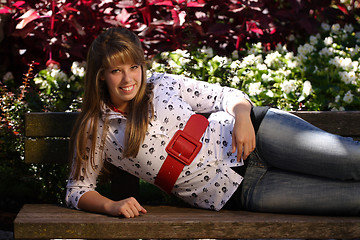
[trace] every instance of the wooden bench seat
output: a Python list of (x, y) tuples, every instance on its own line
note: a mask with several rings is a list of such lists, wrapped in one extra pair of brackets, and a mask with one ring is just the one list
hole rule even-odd
[(15, 224), (16, 238), (57, 238), (114, 239), (118, 238), (127, 239), (156, 239), (160, 238), (173, 239), (194, 239), (198, 238), (205, 239), (210, 238), (225, 239), (230, 238), (234, 239), (245, 238), (249, 239), (280, 238), (294, 239), (299, 238), (321, 238), (325, 239), (348, 238), (360, 237), (360, 219), (356, 217), (333, 217), (255, 213), (244, 211), (232, 211), (224, 210), (217, 212), (207, 210), (167, 206), (145, 206), (149, 213), (132, 219), (121, 218), (78, 211), (55, 205), (25, 205), (17, 217)]
[[(353, 239), (360, 238), (360, 217), (320, 216), (261, 213), (223, 210), (217, 212), (178, 206), (145, 206), (149, 213), (136, 218), (130, 219), (108, 216), (69, 209), (62, 205), (50, 204), (25, 204), (17, 216), (14, 223), (14, 235), (16, 239), (57, 239), (61, 238), (94, 239), (178, 239), (186, 238), (197, 239), (209, 238), (232, 239), (244, 238), (249, 239), (282, 238)], [(25, 161), (29, 163), (51, 164), (56, 163), (67, 163), (68, 136), (78, 113), (28, 113), (26, 117)], [(321, 128), (330, 132), (359, 139), (360, 135), (360, 111), (352, 112), (294, 112), (299, 116)], [(113, 196), (115, 200), (130, 196), (138, 196), (139, 182), (137, 178), (116, 169), (110, 178), (112, 183)], [(119, 193), (117, 189), (126, 189)]]

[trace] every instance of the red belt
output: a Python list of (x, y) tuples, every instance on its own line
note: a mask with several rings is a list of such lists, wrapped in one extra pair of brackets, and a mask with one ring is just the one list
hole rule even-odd
[(155, 180), (155, 184), (164, 190), (165, 192), (170, 193), (175, 183), (183, 169), (185, 165), (190, 165), (193, 160), (201, 149), (202, 143), (198, 140), (200, 140), (207, 127), (209, 123), (207, 119), (203, 115), (195, 114), (191, 116), (183, 130), (178, 130), (170, 141), (166, 148), (168, 155), (159, 171), (157, 176)]

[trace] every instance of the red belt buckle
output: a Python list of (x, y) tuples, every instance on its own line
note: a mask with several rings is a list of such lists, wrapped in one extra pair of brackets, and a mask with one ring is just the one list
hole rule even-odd
[(170, 194), (177, 180), (185, 165), (190, 165), (199, 152), (202, 146), (200, 140), (206, 129), (209, 123), (207, 119), (203, 115), (195, 114), (191, 116), (183, 130), (178, 130), (174, 135), (170, 141), (165, 149), (168, 154), (157, 175), (154, 183), (161, 188), (166, 192)]
[(180, 162), (186, 165), (190, 165), (193, 160), (197, 155), (202, 147), (202, 143), (199, 141), (195, 139), (187, 133), (181, 130), (178, 130), (174, 135), (173, 137), (165, 149), (167, 153)]

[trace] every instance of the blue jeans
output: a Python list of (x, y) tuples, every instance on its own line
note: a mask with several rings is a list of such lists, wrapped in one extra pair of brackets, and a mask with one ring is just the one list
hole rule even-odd
[(250, 211), (332, 215), (360, 215), (360, 143), (352, 139), (330, 134), (289, 113), (280, 110), (270, 109), (263, 120), (257, 134), (257, 148), (249, 157), (247, 161), (249, 161), (241, 191), (241, 197), (242, 207)]

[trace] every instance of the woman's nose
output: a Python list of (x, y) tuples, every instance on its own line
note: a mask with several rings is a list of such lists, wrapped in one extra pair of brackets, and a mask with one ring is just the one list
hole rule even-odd
[(125, 82), (129, 82), (130, 78), (129, 80), (129, 75), (125, 70), (122, 77), (122, 81)]

